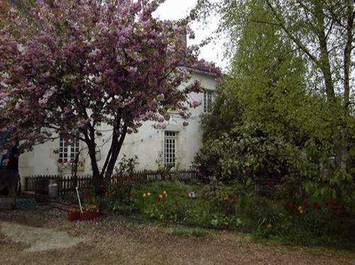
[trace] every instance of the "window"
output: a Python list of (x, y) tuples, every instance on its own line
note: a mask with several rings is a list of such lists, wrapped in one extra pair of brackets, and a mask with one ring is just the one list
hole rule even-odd
[(212, 104), (212, 100), (213, 92), (209, 90), (204, 90), (204, 101), (203, 99), (204, 112), (210, 112), (211, 110)]
[(174, 167), (176, 162), (176, 148), (177, 132), (171, 131), (165, 131), (164, 144), (164, 165)]
[(59, 159), (58, 162), (60, 163), (64, 163), (73, 162), (79, 152), (79, 139), (76, 137), (70, 140), (60, 137), (59, 155)]

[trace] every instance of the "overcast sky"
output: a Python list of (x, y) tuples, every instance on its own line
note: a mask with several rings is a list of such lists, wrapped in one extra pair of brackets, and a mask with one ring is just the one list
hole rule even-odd
[[(163, 19), (167, 19), (174, 20), (184, 18), (189, 12), (196, 4), (198, 0), (168, 0), (157, 10), (157, 16)], [(206, 46), (201, 48), (200, 58), (210, 61), (215, 62), (219, 66), (226, 69), (226, 61), (223, 55), (223, 42), (217, 40), (212, 43)], [(196, 38), (192, 44), (199, 44), (203, 40), (211, 36), (215, 30), (218, 22), (216, 18), (212, 18), (208, 20), (209, 24), (207, 26), (202, 23), (194, 23), (191, 27), (195, 30)]]

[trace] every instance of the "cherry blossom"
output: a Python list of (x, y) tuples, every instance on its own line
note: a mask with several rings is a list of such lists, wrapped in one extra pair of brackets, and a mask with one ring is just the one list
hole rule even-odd
[[(182, 85), (190, 76), (191, 67), (198, 66), (196, 47), (187, 48), (179, 36), (188, 32), (192, 38), (194, 33), (189, 29), (187, 19), (175, 22), (158, 20), (152, 15), (163, 1), (159, 0), (134, 1), (114, 0), (101, 1), (87, 0), (60, 1), (55, 0), (49, 5), (44, 1), (38, 1), (36, 5), (28, 9), (25, 15), (12, 8), (7, 12), (7, 23), (0, 30), (0, 108), (1, 114), (0, 129), (7, 130), (29, 148), (36, 143), (45, 141), (60, 134), (70, 138), (77, 135), (88, 147), (94, 179), (99, 181), (111, 175), (126, 134), (137, 132), (143, 121), (152, 120), (162, 123), (170, 118), (167, 111), (174, 110), (185, 120), (190, 117), (188, 105), (195, 106), (196, 102), (187, 104), (189, 93), (199, 91), (199, 85), (194, 83), (182, 89)], [(96, 160), (96, 132), (103, 123), (112, 126), (112, 137), (111, 146), (103, 165), (100, 169)], [(211, 72), (220, 73), (208, 64), (204, 62), (201, 67)]]

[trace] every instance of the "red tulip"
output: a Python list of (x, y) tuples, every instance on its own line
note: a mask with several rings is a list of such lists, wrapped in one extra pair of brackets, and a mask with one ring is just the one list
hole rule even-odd
[(286, 207), (288, 208), (286, 209), (293, 210), (296, 208), (296, 207), (294, 203), (290, 202), (289, 202)]
[(231, 195), (231, 199), (234, 203), (235, 202), (239, 199), (239, 195), (237, 194), (233, 194)]
[(273, 186), (273, 183), (270, 179), (267, 183), (267, 187), (270, 188), (274, 187)]
[(319, 202), (315, 202), (314, 204), (314, 208), (317, 209), (321, 209), (321, 204)]

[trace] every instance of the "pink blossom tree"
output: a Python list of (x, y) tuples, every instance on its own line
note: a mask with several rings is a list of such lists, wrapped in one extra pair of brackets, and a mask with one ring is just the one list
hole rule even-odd
[[(168, 110), (178, 111), (183, 119), (187, 119), (189, 115), (188, 93), (199, 90), (199, 85), (195, 83), (183, 89), (178, 89), (179, 85), (189, 78), (188, 68), (182, 66), (196, 63), (196, 49), (188, 48), (180, 37), (187, 32), (187, 19), (178, 22), (160, 21), (152, 16), (163, 0), (143, 0), (139, 1), (119, 0), (98, 1), (94, 0), (57, 0), (49, 4), (39, 1), (23, 15), (11, 8), (7, 13), (7, 23), (0, 31), (0, 109), (7, 122), (3, 129), (13, 133), (29, 146), (37, 142), (42, 142), (58, 135), (64, 135), (69, 139), (74, 136), (86, 143), (91, 162), (92, 171), (95, 183), (100, 183), (111, 176), (126, 135), (137, 131), (144, 121), (150, 120), (160, 122), (169, 119)], [(102, 124), (108, 124), (112, 129), (112, 137), (108, 154), (105, 158), (103, 165), (99, 168), (96, 156), (98, 129)]]

